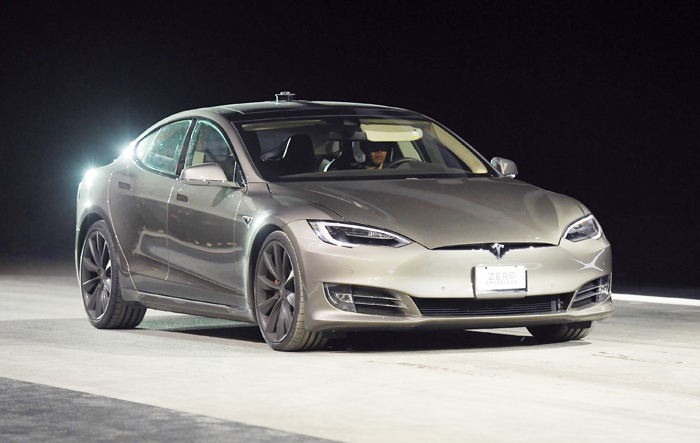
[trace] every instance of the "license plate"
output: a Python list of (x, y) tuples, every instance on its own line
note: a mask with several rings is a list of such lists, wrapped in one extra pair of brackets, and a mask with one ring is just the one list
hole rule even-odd
[(503, 293), (515, 293), (527, 291), (527, 272), (525, 266), (514, 265), (516, 266), (479, 266), (475, 267), (475, 295)]

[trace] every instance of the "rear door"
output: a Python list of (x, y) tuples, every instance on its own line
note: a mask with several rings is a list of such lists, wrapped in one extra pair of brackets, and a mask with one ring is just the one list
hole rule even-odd
[[(168, 220), (169, 272), (166, 286), (168, 294), (176, 297), (246, 308), (245, 299), (241, 291), (235, 284), (234, 239), (234, 221), (239, 203), (245, 192), (245, 188), (228, 188), (213, 186), (196, 186), (177, 181), (170, 199)], [(244, 182), (241, 171), (225, 134), (215, 123), (198, 119), (191, 137), (184, 167), (207, 163), (217, 163), (222, 167), (229, 181)]]
[(136, 289), (145, 292), (160, 294), (165, 293), (165, 281), (168, 271), (167, 206), (175, 180), (180, 155), (192, 120), (183, 120), (162, 127), (147, 135), (137, 144), (134, 161), (129, 167), (112, 174), (109, 186), (109, 206), (115, 231)]

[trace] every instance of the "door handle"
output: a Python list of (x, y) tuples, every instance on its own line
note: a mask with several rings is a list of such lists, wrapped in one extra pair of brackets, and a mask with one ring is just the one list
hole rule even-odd
[(118, 183), (118, 187), (123, 189), (130, 190), (131, 190), (131, 187), (129, 183), (127, 183), (119, 181)]
[(188, 203), (189, 201), (188, 197), (184, 195), (178, 193), (176, 197), (177, 200), (180, 201)]

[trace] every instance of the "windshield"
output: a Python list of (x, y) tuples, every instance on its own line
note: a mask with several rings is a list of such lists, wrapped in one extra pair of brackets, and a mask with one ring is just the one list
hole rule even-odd
[(495, 172), (471, 149), (434, 122), (423, 120), (339, 117), (293, 120), (240, 123), (236, 125), (255, 165), (264, 179), (270, 181), (327, 180), (385, 178), (410, 178), (461, 177), (477, 175), (496, 176)]

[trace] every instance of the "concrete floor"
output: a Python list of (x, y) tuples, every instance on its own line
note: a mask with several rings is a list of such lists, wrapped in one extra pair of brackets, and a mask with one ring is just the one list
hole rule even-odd
[(254, 325), (151, 311), (138, 329), (129, 331), (100, 331), (87, 323), (70, 264), (4, 267), (0, 272), (0, 441), (115, 441), (161, 441), (153, 436), (170, 436), (172, 441), (313, 441), (317, 438), (353, 442), (420, 441), (662, 441), (698, 441), (700, 433), (700, 303), (696, 300), (659, 303), (646, 298), (620, 297), (634, 301), (616, 301), (617, 315), (600, 323), (584, 341), (539, 346), (523, 329), (356, 335), (323, 351), (307, 353), (281, 353), (270, 351)]

